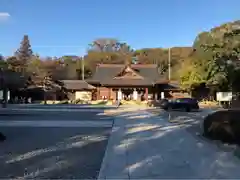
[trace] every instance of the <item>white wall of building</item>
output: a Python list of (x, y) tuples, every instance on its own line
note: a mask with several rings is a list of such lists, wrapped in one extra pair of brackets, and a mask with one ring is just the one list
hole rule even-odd
[(92, 92), (86, 91), (76, 91), (75, 94), (75, 99), (77, 99), (89, 101), (92, 99)]

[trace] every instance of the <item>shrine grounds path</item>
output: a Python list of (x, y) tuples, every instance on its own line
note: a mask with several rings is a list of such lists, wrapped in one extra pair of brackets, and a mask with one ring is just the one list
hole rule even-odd
[(202, 123), (204, 118), (207, 114), (212, 113), (213, 109), (202, 109), (198, 112), (181, 112), (175, 111), (169, 112), (158, 110), (153, 110), (149, 109), (143, 110), (138, 109), (134, 111), (116, 114), (112, 132), (99, 174), (98, 179), (182, 179), (240, 179), (240, 173), (239, 169), (240, 163), (240, 148), (234, 145), (223, 144), (217, 141), (211, 141), (202, 137)]
[[(129, 110), (115, 109), (115, 107), (70, 105), (24, 105), (22, 106), (9, 106), (7, 110), (0, 110), (0, 132), (3, 132), (7, 137), (6, 141), (0, 143), (0, 178), (7, 179), (19, 178), (74, 179), (163, 179), (208, 179), (213, 178), (217, 179), (221, 178), (236, 179), (240, 179), (240, 173), (239, 169), (240, 163), (239, 157), (240, 151), (238, 147), (223, 144), (205, 139), (201, 135), (202, 130), (201, 125), (204, 117), (213, 111), (212, 109), (203, 109), (199, 112), (166, 112), (159, 109), (130, 108)], [(114, 111), (111, 113), (105, 113), (108, 111)]]

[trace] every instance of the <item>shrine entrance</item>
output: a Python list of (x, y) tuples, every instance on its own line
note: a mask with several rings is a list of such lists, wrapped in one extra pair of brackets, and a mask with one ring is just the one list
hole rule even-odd
[(131, 101), (129, 100), (142, 100), (142, 96), (144, 96), (146, 92), (145, 93), (145, 88), (133, 88), (121, 87), (123, 88), (118, 88), (114, 89), (116, 88), (112, 89), (116, 92), (116, 95), (117, 99), (127, 100)]
[(125, 88), (127, 89), (122, 89), (122, 93), (124, 101), (125, 100), (133, 100), (133, 89), (129, 88)]

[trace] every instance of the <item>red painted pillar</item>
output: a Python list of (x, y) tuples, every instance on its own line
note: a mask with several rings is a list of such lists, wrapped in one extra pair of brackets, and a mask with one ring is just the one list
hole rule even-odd
[(149, 101), (148, 100), (148, 88), (145, 88), (145, 100)]

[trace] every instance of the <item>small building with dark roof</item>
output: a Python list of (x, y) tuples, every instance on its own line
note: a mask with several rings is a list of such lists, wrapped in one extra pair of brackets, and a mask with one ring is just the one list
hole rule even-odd
[(62, 80), (63, 83), (65, 88), (68, 90), (77, 91), (90, 91), (96, 89), (95, 87), (87, 83), (86, 81), (82, 80)]
[(103, 98), (116, 100), (119, 99), (133, 99), (135, 100), (140, 99), (144, 99), (148, 100), (149, 96), (154, 99), (159, 99), (163, 90), (162, 86), (168, 84), (168, 80), (164, 76), (159, 73), (157, 64), (132, 64), (128, 65), (120, 64), (99, 64), (96, 68), (95, 74), (90, 78), (85, 80), (90, 84), (96, 87), (96, 99), (101, 99)]
[(66, 90), (67, 90), (68, 94), (68, 98), (72, 100), (80, 99), (83, 100), (91, 100), (92, 98), (92, 93), (96, 88), (92, 85), (87, 83), (86, 81), (82, 80), (62, 80), (63, 85)]

